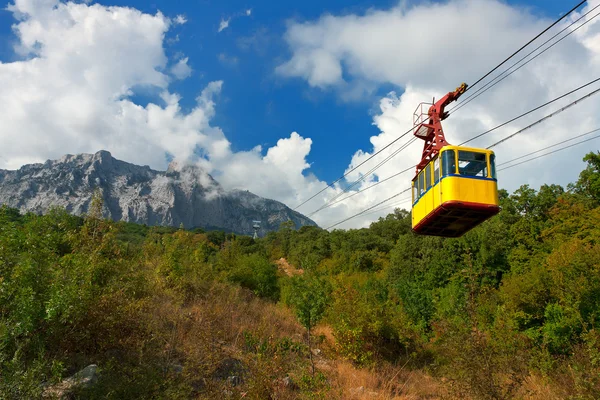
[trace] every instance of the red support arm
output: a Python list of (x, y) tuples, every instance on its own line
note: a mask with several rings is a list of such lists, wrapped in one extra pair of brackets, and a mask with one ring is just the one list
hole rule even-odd
[(449, 144), (445, 139), (441, 123), (448, 115), (444, 110), (448, 104), (458, 99), (467, 89), (467, 85), (463, 82), (456, 90), (447, 94), (432, 105), (429, 109), (427, 115), (427, 119), (419, 118), (415, 125), (414, 135), (419, 138), (423, 139), (425, 142), (421, 160), (417, 166), (416, 171), (417, 174), (438, 154), (441, 148)]

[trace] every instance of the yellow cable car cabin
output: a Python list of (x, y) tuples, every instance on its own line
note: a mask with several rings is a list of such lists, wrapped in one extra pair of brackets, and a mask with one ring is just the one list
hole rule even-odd
[(414, 178), (412, 184), (412, 227), (414, 232), (419, 234), (452, 237), (458, 237), (500, 211), (495, 168), (495, 154), (490, 150), (447, 145), (443, 147), (435, 157)]
[(441, 123), (448, 115), (444, 110), (445, 106), (459, 98), (468, 89), (465, 83), (433, 104), (427, 104), (428, 108), (425, 113), (422, 102), (414, 113), (414, 135), (425, 141), (421, 160), (417, 165), (416, 174), (412, 182), (412, 228), (415, 233), (419, 234), (449, 237), (458, 237), (500, 211), (497, 187), (494, 153), (490, 150), (450, 145), (445, 139)]

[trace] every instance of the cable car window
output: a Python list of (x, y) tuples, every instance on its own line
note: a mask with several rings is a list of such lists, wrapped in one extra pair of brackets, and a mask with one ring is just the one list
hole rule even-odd
[(421, 196), (424, 192), (424, 175), (422, 171), (419, 175), (418, 182), (419, 180), (419, 196)]
[(487, 177), (487, 166), (486, 155), (485, 153), (481, 153), (466, 151), (458, 151), (458, 162), (459, 174), (467, 176)]
[(490, 156), (490, 162), (491, 176), (493, 179), (497, 179), (496, 174), (495, 160), (495, 156), (496, 155), (492, 154)]
[(443, 152), (442, 153), (442, 168), (443, 176), (446, 176), (451, 174), (455, 174), (456, 172), (455, 154), (454, 150), (447, 150)]
[(436, 184), (439, 182), (440, 176), (440, 162), (439, 157), (436, 157), (434, 161), (434, 184)]
[(428, 190), (431, 186), (432, 183), (430, 182), (432, 181), (431, 176), (431, 163), (429, 163), (426, 167), (425, 172), (425, 176), (426, 190)]
[(418, 176), (416, 180), (415, 178), (415, 201), (417, 201), (417, 200), (421, 194), (421, 192), (419, 184), (419, 178)]
[(417, 184), (418, 186), (418, 180), (414, 180), (416, 181), (413, 181), (412, 194), (413, 198), (412, 199), (413, 203), (417, 200), (418, 196), (418, 189)]

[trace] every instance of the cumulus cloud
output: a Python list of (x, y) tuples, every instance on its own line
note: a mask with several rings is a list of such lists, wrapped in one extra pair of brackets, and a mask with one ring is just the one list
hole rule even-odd
[(221, 19), (218, 30), (218, 32), (220, 32), (229, 27), (229, 25), (231, 18), (226, 18), (228, 19)]
[[(259, 146), (249, 151), (234, 152), (223, 131), (210, 123), (223, 82), (212, 82), (198, 95), (195, 106), (188, 112), (182, 111), (179, 94), (169, 91), (170, 73), (182, 78), (189, 74), (188, 58), (182, 58), (171, 68), (163, 50), (163, 42), (171, 21), (161, 14), (148, 15), (134, 9), (44, 0), (18, 0), (9, 7), (17, 21), (14, 28), (18, 41), (17, 48), (26, 58), (22, 61), (0, 63), (0, 143), (0, 168), (16, 169), (24, 164), (59, 158), (66, 153), (93, 153), (101, 149), (109, 150), (116, 158), (164, 171), (171, 157), (178, 162), (195, 162), (218, 179), (227, 188), (248, 189), (260, 195), (294, 204), (300, 190), (316, 190), (322, 182), (313, 177), (304, 178), (303, 173), (308, 166), (305, 160), (312, 144), (311, 140), (295, 133), (264, 150)], [(140, 87), (143, 91), (160, 92), (160, 98), (142, 107), (132, 101), (132, 97)]]
[(232, 67), (236, 66), (238, 64), (239, 60), (238, 58), (234, 56), (230, 56), (225, 53), (218, 53), (217, 58), (222, 64), (227, 66)]
[(171, 72), (176, 78), (181, 80), (186, 78), (190, 76), (192, 72), (192, 71), (191, 67), (187, 64), (188, 62), (188, 58), (186, 57), (180, 60), (174, 65), (171, 68)]
[(241, 17), (250, 17), (252, 13), (252, 9), (247, 9), (242, 12), (239, 12), (227, 18), (222, 18), (220, 23), (219, 25), (218, 32), (221, 32), (229, 27), (232, 20)]
[(174, 20), (175, 23), (179, 25), (183, 25), (183, 24), (187, 23), (187, 19), (185, 15), (177, 15)]
[[(426, 3), (408, 6), (402, 3), (388, 10), (372, 10), (363, 15), (325, 15), (315, 21), (289, 23), (285, 38), (292, 53), (291, 57), (277, 68), (277, 73), (283, 76), (303, 79), (312, 87), (337, 91), (342, 95), (352, 88), (394, 84), (400, 96), (393, 92), (379, 101), (380, 109), (373, 121), (382, 133), (371, 137), (372, 149), (356, 151), (349, 164), (348, 171), (397, 138), (412, 126), (412, 113), (420, 102), (440, 97), (466, 80), (479, 77), (551, 23), (552, 19), (535, 17), (527, 9), (510, 6), (500, 1), (455, 0), (441, 3)], [(471, 137), (600, 76), (600, 19), (599, 17), (444, 121), (447, 139), (456, 145)], [(600, 126), (600, 117), (596, 111), (600, 106), (600, 96), (596, 96), (495, 148), (499, 163)], [(531, 163), (499, 173), (499, 185), (512, 191), (524, 183), (537, 187), (544, 183), (565, 184), (575, 180), (583, 165), (581, 158), (588, 151), (598, 149), (598, 142), (591, 142), (588, 146), (583, 145)], [(375, 204), (410, 186), (411, 171), (319, 213), (338, 216), (351, 215)], [(422, 150), (423, 141), (418, 140), (364, 180), (359, 189), (416, 164)], [(485, 147), (600, 86), (596, 85), (468, 144)], [(412, 138), (410, 134), (349, 175), (348, 180), (356, 179)], [(341, 227), (364, 226), (378, 216), (388, 214), (388, 209), (344, 223)], [(544, 40), (600, 3), (591, 0), (583, 11), (571, 16), (552, 31)], [(306, 212), (325, 202), (322, 198), (300, 209)], [(336, 191), (328, 190), (326, 197), (332, 198)], [(403, 206), (410, 210), (410, 201), (406, 201)], [(581, 22), (595, 15), (594, 11)]]
[[(16, 50), (24, 57), (19, 61), (0, 63), (0, 168), (17, 168), (26, 163), (39, 162), (68, 153), (94, 152), (104, 148), (120, 159), (165, 170), (169, 158), (192, 161), (202, 166), (227, 188), (239, 188), (295, 206), (327, 185), (311, 174), (306, 158), (314, 144), (309, 132), (292, 133), (269, 148), (234, 152), (224, 132), (211, 124), (223, 82), (211, 82), (198, 96), (193, 109), (183, 112), (179, 95), (169, 89), (174, 62), (164, 54), (165, 35), (174, 22), (159, 13), (151, 16), (134, 9), (49, 0), (17, 0), (8, 7), (15, 17)], [(349, 156), (348, 170), (402, 134), (412, 125), (411, 115), (417, 103), (443, 95), (467, 77), (478, 77), (551, 21), (495, 1), (456, 0), (441, 4), (428, 3), (410, 8), (397, 7), (364, 15), (326, 16), (310, 22), (289, 24), (287, 38), (293, 55), (277, 72), (306, 80), (308, 85), (345, 91), (392, 83), (398, 87), (397, 94), (392, 93), (380, 100), (374, 123), (381, 133), (371, 138), (372, 147)], [(458, 143), (599, 75), (600, 65), (599, 26), (595, 21), (445, 121), (446, 134), (452, 143)], [(593, 98), (495, 149), (499, 162), (599, 126), (598, 99)], [(595, 146), (575, 149), (500, 174), (501, 186), (513, 189), (522, 183), (571, 182), (582, 167), (581, 156)], [(353, 197), (313, 216), (318, 223), (325, 227), (375, 204), (410, 185), (410, 173)], [(423, 143), (417, 142), (357, 186), (364, 187), (415, 164)], [(484, 146), (544, 115), (543, 111), (488, 135), (473, 144)], [(343, 190), (337, 184), (298, 210), (308, 214)], [(142, 107), (131, 100), (137, 90), (160, 92), (160, 99)], [(361, 227), (392, 210), (388, 209), (345, 222), (341, 227)], [(394, 150), (393, 146), (348, 176), (350, 180), (360, 176)], [(419, 31), (418, 48), (413, 45), (415, 35), (405, 34)], [(187, 66), (188, 60), (182, 56), (176, 62)], [(566, 104), (572, 97), (555, 106)]]

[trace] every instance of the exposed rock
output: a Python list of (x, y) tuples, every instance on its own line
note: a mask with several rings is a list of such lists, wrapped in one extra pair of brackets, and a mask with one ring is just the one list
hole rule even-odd
[(227, 358), (221, 361), (213, 373), (213, 379), (224, 380), (229, 380), (230, 377), (240, 378), (244, 376), (246, 372), (245, 368), (241, 361), (234, 358)]
[(204, 379), (202, 378), (198, 378), (200, 379), (196, 379), (191, 382), (191, 386), (193, 391), (193, 393), (197, 394), (203, 391), (206, 386), (206, 383)]
[(230, 385), (234, 387), (242, 384), (243, 383), (243, 379), (239, 376), (233, 375), (234, 376), (229, 376), (227, 379), (227, 381)]
[(176, 374), (180, 374), (182, 373), (184, 368), (182, 365), (174, 363), (173, 363), (169, 365), (168, 370)]
[(64, 399), (77, 388), (87, 388), (96, 383), (98, 378), (97, 371), (97, 365), (93, 364), (86, 367), (72, 376), (55, 385), (49, 387), (43, 392), (43, 397), (48, 398), (53, 398)]
[(278, 229), (281, 223), (292, 220), (297, 227), (305, 225), (316, 225), (312, 220), (292, 210), (282, 203), (260, 197), (247, 191), (239, 190), (226, 191), (207, 173), (198, 166), (170, 164), (166, 172), (155, 171), (146, 166), (139, 166), (115, 159), (106, 151), (100, 151), (94, 154), (65, 155), (61, 159), (38, 164), (26, 165), (15, 171), (0, 170), (0, 203), (19, 209), (23, 212), (44, 213), (54, 206), (62, 207), (72, 214), (79, 215), (88, 212), (94, 191), (99, 189), (104, 201), (103, 215), (108, 218), (150, 225), (177, 226), (181, 224), (186, 228), (220, 229), (241, 234), (253, 234), (252, 220), (262, 220), (259, 236)]
[(283, 378), (282, 382), (284, 386), (285, 387), (291, 390), (297, 390), (298, 388), (297, 384), (288, 376), (285, 376), (287, 377)]

